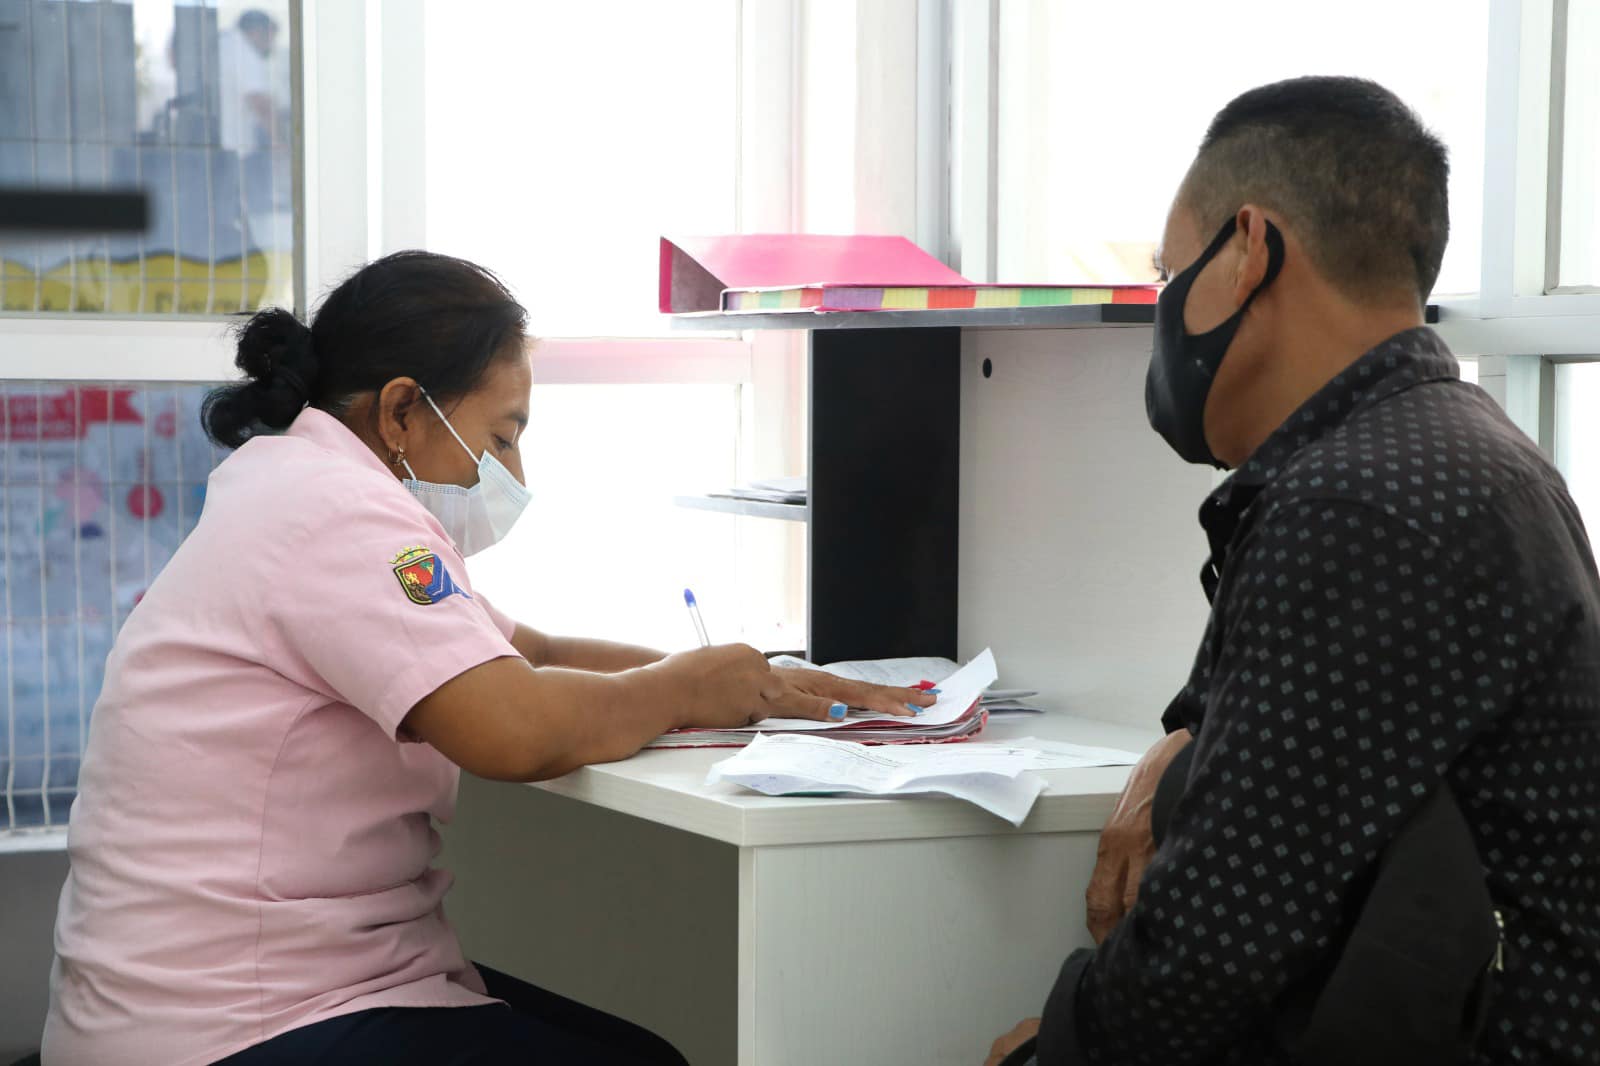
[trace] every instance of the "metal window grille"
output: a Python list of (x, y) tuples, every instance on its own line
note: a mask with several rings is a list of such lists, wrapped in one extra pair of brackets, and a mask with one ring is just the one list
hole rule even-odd
[(225, 453), (203, 436), (198, 417), (205, 386), (75, 385), (0, 383), (0, 616), (4, 636), (0, 646), (0, 796), (0, 832), (64, 827), (74, 795), (90, 714), (101, 688), (107, 655), (116, 634), (149, 585), (199, 518), (208, 474)]

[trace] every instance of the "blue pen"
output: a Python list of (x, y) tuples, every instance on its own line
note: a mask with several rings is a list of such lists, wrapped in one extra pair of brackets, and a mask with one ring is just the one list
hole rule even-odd
[(701, 647), (709, 647), (711, 643), (708, 636), (698, 605), (692, 590), (686, 588), (683, 594), (686, 605), (690, 613)]

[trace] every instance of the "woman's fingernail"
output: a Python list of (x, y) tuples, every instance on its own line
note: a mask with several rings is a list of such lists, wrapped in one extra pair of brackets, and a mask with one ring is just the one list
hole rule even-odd
[(941, 689), (937, 688), (932, 688), (927, 690), (926, 689), (926, 694), (936, 696), (941, 693)]
[(923, 713), (924, 708), (923, 708), (914, 704), (909, 704), (905, 705), (910, 709), (913, 715), (919, 715)]
[(847, 706), (842, 703), (835, 703), (829, 708), (829, 717), (836, 720), (844, 718), (847, 712)]

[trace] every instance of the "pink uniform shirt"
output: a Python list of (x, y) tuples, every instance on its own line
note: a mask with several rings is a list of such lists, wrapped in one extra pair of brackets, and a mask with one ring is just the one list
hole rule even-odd
[(460, 771), (430, 746), (397, 738), (400, 722), (415, 704), (452, 677), (491, 659), (513, 655), (511, 622), (470, 589), (464, 563), (440, 526), (372, 452), (332, 416), (308, 408), (284, 436), (251, 439), (212, 474), (201, 520), (123, 626), (109, 658), (105, 686), (95, 707), (69, 830), (70, 871), (59, 906), (44, 1061), (52, 1066), (199, 1066), (316, 1020), (380, 1006), (462, 1006), (489, 1003), (442, 910), (451, 876), (430, 866), (441, 845), (432, 823), (450, 820)]

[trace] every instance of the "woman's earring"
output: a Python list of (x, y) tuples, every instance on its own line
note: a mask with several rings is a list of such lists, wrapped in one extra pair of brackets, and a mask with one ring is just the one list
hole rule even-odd
[(394, 452), (390, 460), (390, 465), (395, 466), (399, 465), (404, 461), (405, 451), (403, 447)]

